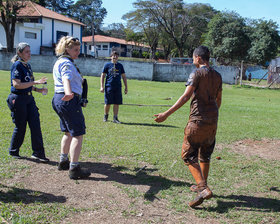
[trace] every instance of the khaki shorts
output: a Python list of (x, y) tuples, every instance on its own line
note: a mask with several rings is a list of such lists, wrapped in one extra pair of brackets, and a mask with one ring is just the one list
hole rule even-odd
[(184, 132), (185, 133), (184, 140), (182, 147), (182, 151), (181, 156), (184, 161), (187, 165), (194, 163), (198, 163), (198, 159), (201, 162), (209, 163), (215, 146), (215, 139), (217, 127), (217, 123), (211, 124), (204, 123), (201, 121), (192, 121), (187, 124), (187, 125)]

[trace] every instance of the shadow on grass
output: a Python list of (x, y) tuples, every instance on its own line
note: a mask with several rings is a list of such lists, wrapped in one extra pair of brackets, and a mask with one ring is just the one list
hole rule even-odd
[(42, 162), (38, 160), (28, 157), (22, 156), (21, 159), (22, 161), (22, 159), (36, 163), (40, 163), (47, 164), (53, 166), (58, 166), (58, 162), (56, 161), (51, 161), (51, 160), (47, 162)]
[(85, 162), (84, 165), (86, 167), (94, 174), (101, 174), (107, 177), (92, 177), (92, 176), (87, 179), (91, 180), (98, 181), (112, 181), (123, 184), (132, 185), (144, 185), (150, 188), (144, 193), (144, 197), (146, 200), (153, 201), (158, 198), (156, 196), (160, 191), (168, 189), (172, 187), (186, 186), (188, 187), (192, 185), (186, 182), (178, 181), (171, 180), (164, 177), (151, 175), (147, 173), (155, 171), (157, 169), (148, 169), (138, 168), (134, 169), (139, 171), (135, 175), (123, 173), (119, 172), (128, 170), (128, 168), (120, 166), (114, 168), (111, 164), (105, 163), (101, 163)]
[(127, 125), (141, 126), (145, 126), (158, 127), (167, 127), (174, 128), (178, 128), (177, 126), (169, 125), (157, 124), (143, 123), (127, 123), (123, 122), (120, 124)]
[(215, 198), (217, 198), (217, 207), (213, 208), (207, 208), (207, 211), (221, 213), (227, 213), (230, 209), (234, 208), (237, 210), (249, 211), (268, 212), (280, 212), (280, 200), (268, 198), (251, 196), (239, 195), (217, 196), (216, 194)]
[[(67, 199), (63, 196), (56, 196), (52, 194), (36, 191), (14, 187), (6, 186), (2, 184), (0, 184), (0, 202), (8, 203), (11, 202), (17, 203), (22, 202), (20, 203), (28, 204), (36, 202), (45, 203), (54, 203), (56, 202), (61, 203), (65, 203)], [(5, 189), (5, 191), (2, 190)]]

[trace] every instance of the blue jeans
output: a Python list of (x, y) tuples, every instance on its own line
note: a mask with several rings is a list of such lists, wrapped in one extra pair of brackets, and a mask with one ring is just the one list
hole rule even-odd
[(26, 130), (26, 126), (28, 122), (31, 134), (31, 139), (33, 154), (34, 156), (45, 157), (45, 152), (44, 150), (42, 134), (40, 124), (39, 113), (34, 99), (32, 95), (17, 95), (12, 93), (8, 96), (7, 103), (11, 111), (11, 115), (13, 122), (15, 126), (13, 133), (9, 150), (10, 155), (19, 155), (19, 151), (22, 144), (24, 140)]

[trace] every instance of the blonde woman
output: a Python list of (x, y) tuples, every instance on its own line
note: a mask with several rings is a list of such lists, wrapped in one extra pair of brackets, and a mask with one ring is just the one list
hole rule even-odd
[(16, 54), (11, 60), (13, 64), (11, 70), (11, 92), (8, 97), (7, 102), (8, 106), (11, 111), (11, 115), (13, 122), (15, 126), (13, 133), (9, 150), (9, 154), (14, 158), (19, 159), (23, 158), (19, 154), (20, 148), (24, 140), (26, 129), (27, 122), (30, 129), (31, 135), (31, 140), (33, 153), (32, 154), (32, 158), (42, 162), (48, 162), (49, 160), (45, 155), (45, 150), (44, 150), (42, 134), (40, 124), (39, 113), (33, 96), (32, 91), (43, 93), (44, 89), (35, 87), (34, 85), (46, 83), (47, 78), (45, 77), (35, 81), (31, 67), (28, 62), (31, 58), (30, 45), (24, 42), (18, 44), (16, 50)]
[[(83, 79), (78, 69), (74, 63), (74, 60), (77, 59), (80, 53), (80, 46), (81, 44), (79, 40), (70, 36), (66, 36), (61, 38), (56, 48), (56, 55), (59, 57), (54, 66), (53, 71), (53, 75), (55, 87), (55, 93), (52, 102), (53, 108), (60, 118), (60, 126), (61, 130), (64, 134), (61, 141), (61, 150), (60, 161), (58, 166), (58, 170), (69, 170), (69, 175), (70, 179), (75, 179), (86, 178), (90, 176), (90, 172), (84, 168), (82, 169), (78, 161), (82, 147), (83, 136), (85, 133), (85, 121), (80, 102), (82, 91), (82, 85)], [(68, 155), (70, 153), (70, 160), (69, 162)]]

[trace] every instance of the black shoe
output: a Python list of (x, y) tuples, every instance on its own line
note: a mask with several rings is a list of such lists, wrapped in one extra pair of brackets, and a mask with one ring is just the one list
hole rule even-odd
[(113, 123), (121, 124), (121, 122), (119, 121), (117, 117), (116, 117), (113, 119)]
[(69, 175), (70, 179), (74, 179), (75, 180), (89, 177), (91, 174), (87, 169), (79, 167), (81, 166), (79, 165), (75, 167), (74, 168), (69, 170)]
[(58, 170), (69, 170), (70, 165), (68, 164), (70, 164), (69, 160), (65, 160), (67, 161), (63, 161), (59, 162), (58, 166)]
[(49, 159), (44, 156), (40, 156), (32, 155), (31, 158), (38, 160), (41, 162), (49, 162)]
[(22, 157), (17, 153), (18, 154), (14, 154), (10, 153), (9, 155), (13, 157), (15, 159), (22, 159)]
[(106, 115), (104, 115), (104, 117), (103, 121), (106, 122), (108, 121), (108, 114)]

